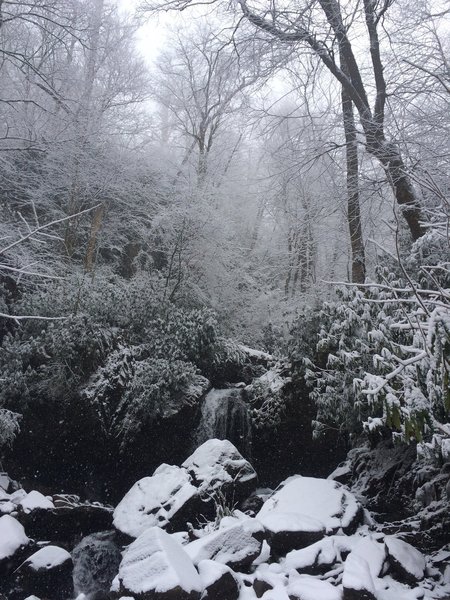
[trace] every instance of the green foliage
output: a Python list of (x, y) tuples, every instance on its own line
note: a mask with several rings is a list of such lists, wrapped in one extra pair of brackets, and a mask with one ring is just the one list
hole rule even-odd
[(185, 402), (189, 403), (190, 397), (189, 388), (197, 383), (198, 373), (194, 365), (178, 360), (171, 360), (159, 358), (146, 360), (136, 363), (134, 376), (126, 390), (117, 409), (115, 426), (123, 450), (132, 441), (141, 430), (159, 418), (167, 418), (177, 413)]
[[(320, 312), (298, 318), (292, 330), (291, 357), (296, 376), (305, 378), (312, 388), (311, 395), (317, 406), (316, 434), (327, 428), (336, 428), (347, 433), (359, 433), (364, 429), (372, 435), (379, 430), (387, 428), (392, 431), (394, 438), (419, 441), (430, 436), (433, 429), (441, 422), (445, 422), (449, 415), (450, 306), (447, 292), (443, 286), (448, 280), (448, 250), (439, 231), (432, 230), (416, 243), (404, 268), (401, 264), (397, 270), (403, 277), (391, 272), (387, 267), (376, 267), (376, 282), (359, 287), (348, 287), (337, 291), (338, 301), (324, 304)], [(310, 339), (314, 340), (315, 348), (311, 350)], [(412, 280), (413, 271), (419, 276)], [(311, 337), (311, 327), (315, 331)]]
[[(158, 419), (175, 413), (201, 395), (206, 385), (199, 372), (209, 375), (215, 371), (221, 361), (235, 364), (243, 362), (244, 354), (237, 346), (219, 335), (217, 320), (213, 312), (207, 309), (184, 309), (159, 301), (159, 275), (139, 273), (128, 281), (104, 269), (98, 272), (94, 280), (81, 274), (23, 294), (14, 307), (19, 313), (38, 314), (57, 320), (25, 321), (4, 337), (0, 355), (0, 406), (26, 414), (29, 409), (43, 403), (58, 406), (58, 411), (70, 406), (72, 415), (78, 406), (93, 419), (92, 426), (107, 439), (120, 438), (122, 445), (130, 443), (143, 427)], [(78, 424), (66, 419), (64, 427), (77, 429)]]
[(246, 388), (246, 398), (251, 407), (251, 416), (253, 425), (257, 429), (275, 430), (281, 423), (285, 414), (286, 404), (286, 400), (281, 390), (273, 390), (267, 381), (256, 380), (252, 385)]
[(0, 409), (0, 451), (5, 447), (10, 447), (20, 430), (20, 420), (21, 416), (17, 413), (15, 413), (6, 409)]

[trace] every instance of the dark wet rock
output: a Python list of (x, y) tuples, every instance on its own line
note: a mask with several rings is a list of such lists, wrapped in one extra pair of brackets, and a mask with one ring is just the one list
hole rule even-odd
[(29, 536), (35, 539), (62, 543), (70, 549), (80, 538), (95, 532), (107, 530), (112, 528), (112, 509), (98, 504), (90, 504), (86, 503), (56, 507), (52, 509), (37, 508), (28, 513), (22, 513), (17, 517), (24, 526)]
[(83, 593), (90, 596), (99, 597), (106, 597), (110, 589), (112, 581), (117, 573), (122, 556), (118, 546), (114, 541), (114, 532), (110, 531), (91, 534), (83, 539), (74, 549), (72, 553), (72, 557), (74, 565), (73, 572), (73, 581), (76, 595)]

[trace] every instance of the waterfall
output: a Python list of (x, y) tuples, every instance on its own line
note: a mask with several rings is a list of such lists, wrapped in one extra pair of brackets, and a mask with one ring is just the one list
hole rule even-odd
[(195, 436), (195, 442), (197, 446), (211, 438), (226, 439), (233, 443), (245, 458), (251, 458), (251, 421), (248, 407), (243, 398), (242, 389), (212, 389), (203, 400), (201, 407), (201, 418)]

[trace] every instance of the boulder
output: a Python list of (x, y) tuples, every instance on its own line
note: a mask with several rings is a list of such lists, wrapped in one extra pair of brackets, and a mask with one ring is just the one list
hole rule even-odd
[(114, 527), (122, 533), (128, 536), (136, 538), (149, 528), (157, 526), (172, 531), (183, 530), (186, 526), (186, 521), (191, 520), (198, 514), (200, 501), (197, 490), (192, 484), (190, 475), (180, 467), (163, 464), (154, 472), (153, 476), (144, 478), (135, 483), (116, 508), (114, 512)]
[(2, 490), (8, 494), (11, 494), (19, 489), (20, 485), (16, 481), (9, 477), (9, 475), (5, 472), (0, 472), (0, 490)]
[(213, 560), (219, 563), (224, 564), (234, 570), (239, 570), (250, 566), (255, 559), (259, 556), (262, 547), (263, 529), (260, 523), (250, 518), (219, 529), (200, 538), (190, 543), (184, 547), (187, 553), (196, 566), (203, 560)]
[(287, 579), (286, 575), (271, 570), (271, 566), (267, 564), (262, 564), (255, 570), (253, 581), (253, 589), (257, 598), (261, 598), (266, 592), (286, 587)]
[(227, 498), (235, 503), (246, 498), (256, 489), (257, 475), (250, 463), (242, 456), (234, 445), (227, 440), (210, 439), (201, 445), (181, 466), (188, 471), (202, 498), (206, 500), (219, 496)]
[(52, 508), (36, 508), (27, 513), (20, 513), (18, 518), (25, 527), (29, 536), (35, 539), (46, 540), (63, 544), (69, 546), (81, 536), (85, 536), (95, 532), (107, 530), (112, 528), (112, 509), (96, 503), (92, 504), (85, 503), (63, 506)]
[(331, 480), (296, 475), (285, 480), (263, 505), (255, 517), (264, 525), (273, 548), (275, 554), (282, 554), (294, 549), (310, 545), (322, 538), (326, 534), (336, 533), (340, 528), (346, 533), (351, 533), (355, 531), (362, 518), (362, 508), (353, 495), (338, 482)]
[(291, 600), (342, 600), (342, 594), (341, 590), (330, 583), (308, 575), (290, 574), (287, 589), (287, 593), (290, 599)]
[(346, 559), (344, 569), (342, 580), (343, 590), (343, 596), (344, 600), (376, 600), (375, 587), (368, 563), (363, 557), (355, 553), (351, 552)]
[(374, 580), (382, 575), (387, 556), (385, 544), (378, 542), (370, 536), (366, 536), (359, 539), (355, 544), (352, 550), (353, 554), (357, 555), (366, 560), (368, 564), (371, 575)]
[(54, 504), (50, 498), (35, 490), (31, 491), (25, 497), (21, 499), (18, 505), (25, 513), (29, 513), (36, 509), (51, 509), (55, 508)]
[(341, 536), (330, 536), (305, 548), (289, 552), (281, 564), (286, 571), (290, 571), (293, 569), (302, 574), (317, 575), (322, 575), (332, 569), (335, 565), (343, 562), (354, 546), (354, 541), (351, 537)]
[(82, 593), (91, 596), (107, 596), (112, 582), (118, 571), (122, 556), (118, 547), (114, 542), (114, 532), (106, 532), (94, 533), (82, 539), (72, 552), (72, 559), (74, 564), (73, 573), (73, 579), (76, 596)]
[(212, 560), (202, 560), (198, 565), (198, 569), (204, 591), (202, 598), (209, 600), (237, 600), (239, 595), (239, 584), (233, 571), (227, 566)]
[(26, 595), (33, 594), (45, 598), (58, 598), (65, 599), (73, 596), (73, 589), (72, 572), (73, 568), (72, 559), (69, 553), (65, 550), (56, 546), (46, 546), (35, 553), (19, 566), (16, 572), (17, 579), (16, 580), (18, 586)]
[(263, 515), (259, 514), (258, 518), (265, 530), (267, 536), (267, 540), (271, 548), (271, 553), (276, 556), (285, 556), (290, 550), (304, 548), (311, 545), (323, 538), (325, 534), (325, 527), (322, 522), (307, 516), (302, 515), (295, 513), (273, 511)]
[(23, 559), (25, 549), (29, 546), (30, 542), (23, 527), (16, 519), (9, 515), (3, 515), (0, 519), (0, 577), (7, 575), (18, 566)]
[(394, 575), (401, 581), (413, 585), (424, 578), (426, 565), (425, 559), (421, 552), (406, 542), (394, 536), (385, 536), (385, 542), (389, 564)]
[(120, 565), (118, 574), (112, 585), (112, 590), (120, 595), (129, 595), (138, 600), (198, 600), (203, 590), (201, 579), (191, 560), (181, 545), (170, 535), (159, 527), (153, 527), (143, 532), (127, 549)]

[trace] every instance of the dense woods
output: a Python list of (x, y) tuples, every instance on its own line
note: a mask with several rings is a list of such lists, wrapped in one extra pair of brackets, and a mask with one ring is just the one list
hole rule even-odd
[(117, 0), (0, 0), (0, 464), (15, 477), (115, 503), (133, 483), (163, 463), (180, 464), (200, 441), (201, 404), (210, 388), (238, 389), (239, 409), (230, 408), (226, 417), (245, 429), (233, 441), (244, 455), (251, 453), (264, 484), (275, 485), (276, 475), (327, 475), (351, 448), (369, 447), (414, 448), (425, 469), (439, 469), (450, 460), (450, 41), (450, 7), (441, 0), (319, 0), (299, 2), (160, 0), (131, 3)]

